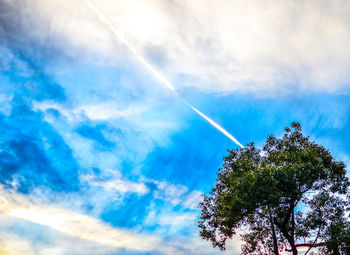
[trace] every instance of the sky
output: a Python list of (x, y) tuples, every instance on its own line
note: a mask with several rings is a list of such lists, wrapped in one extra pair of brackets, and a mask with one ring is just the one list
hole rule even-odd
[[(350, 1), (307, 1), (147, 0), (0, 0), (0, 253), (5, 255), (32, 254), (99, 254), (104, 255), (223, 254), (199, 237), (197, 224), (200, 213), (198, 207), (202, 194), (210, 192), (226, 151), (253, 142), (259, 147), (263, 145), (268, 135), (282, 136), (285, 127), (295, 120), (301, 123), (304, 134), (329, 149), (336, 158), (350, 165)], [(239, 254), (241, 244), (238, 236), (229, 243), (226, 254)]]

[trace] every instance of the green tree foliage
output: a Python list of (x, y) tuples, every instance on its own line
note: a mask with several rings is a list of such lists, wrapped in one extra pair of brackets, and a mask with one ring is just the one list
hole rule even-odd
[(242, 254), (278, 254), (282, 251), (289, 251), (294, 255), (299, 253), (308, 254), (350, 254), (349, 189), (349, 181), (346, 175), (346, 168), (344, 162), (336, 161), (328, 150), (303, 135), (300, 124), (293, 122), (286, 130), (285, 135), (281, 138), (269, 136), (262, 150), (257, 149), (252, 142), (246, 148), (231, 150), (224, 160), (223, 166), (218, 172), (216, 183), (209, 195), (204, 195), (204, 200), (200, 203), (201, 213), (199, 224), (201, 237), (211, 242), (213, 246), (224, 250), (227, 239), (239, 232), (244, 242), (242, 249)]

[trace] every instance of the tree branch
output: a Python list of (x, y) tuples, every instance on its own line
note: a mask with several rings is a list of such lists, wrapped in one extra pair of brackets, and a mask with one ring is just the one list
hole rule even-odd
[[(320, 243), (316, 244), (312, 243), (311, 244), (307, 243), (301, 243), (303, 244), (298, 244), (294, 245), (298, 248), (301, 247), (309, 247), (313, 248), (317, 247), (326, 246), (326, 243)], [(285, 251), (291, 252), (292, 251), (291, 249), (287, 249), (286, 247)]]
[(304, 255), (307, 255), (309, 251), (313, 248), (314, 248), (314, 246), (316, 243), (320, 233), (321, 228), (320, 226), (316, 237), (312, 245), (312, 246), (309, 247), (309, 248)]

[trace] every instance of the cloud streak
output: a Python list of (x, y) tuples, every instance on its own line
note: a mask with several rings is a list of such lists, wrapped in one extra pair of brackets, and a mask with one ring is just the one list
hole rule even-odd
[(99, 220), (83, 214), (70, 211), (52, 206), (42, 205), (32, 202), (20, 194), (6, 190), (0, 185), (1, 196), (0, 194), (0, 212), (7, 215), (49, 227), (61, 233), (107, 246), (145, 252), (157, 251), (166, 254), (191, 254), (195, 251), (185, 245), (182, 246), (178, 244), (163, 241), (161, 237), (134, 233), (118, 229), (106, 224)]
[[(146, 3), (138, 0), (122, 1), (103, 0), (93, 3), (122, 34), (138, 53), (144, 56), (144, 60), (154, 66), (159, 60), (162, 64), (158, 69), (177, 84), (176, 90), (194, 88), (200, 91), (217, 92), (226, 94), (238, 91), (251, 93), (266, 97), (292, 93), (296, 90), (304, 92), (341, 92), (349, 87), (350, 76), (347, 71), (350, 65), (350, 27), (348, 19), (350, 4), (346, 1), (331, 2), (327, 1), (309, 1), (302, 4), (292, 1), (279, 2), (269, 0), (264, 4), (255, 0), (249, 0), (244, 2), (219, 0), (215, 2), (205, 1), (167, 1), (151, 0)], [(49, 31), (58, 36), (59, 45), (64, 45), (67, 53), (75, 52), (78, 47), (78, 52), (85, 54), (83, 60), (97, 58), (100, 64), (103, 57), (103, 64), (119, 65), (129, 57), (111, 35), (109, 30), (94, 23), (91, 10), (81, 1), (74, 2), (65, 0), (50, 2), (39, 0), (30, 6), (34, 16), (42, 23), (52, 24)], [(46, 36), (46, 29), (35, 33)], [(151, 52), (158, 52), (155, 56), (149, 58)]]
[[(172, 84), (157, 70), (141, 55), (137, 51), (128, 41), (124, 36), (115, 29), (113, 25), (109, 20), (109, 19), (99, 12), (93, 4), (88, 0), (84, 0), (85, 2), (90, 8), (99, 18), (102, 22), (106, 24), (116, 37), (128, 47), (145, 67), (163, 84), (167, 87), (178, 96), (179, 95)], [(194, 111), (211, 124), (216, 129), (227, 137), (232, 141), (242, 148), (244, 146), (234, 137), (231, 134), (218, 124), (203, 113), (189, 103), (184, 99), (183, 99), (188, 106)]]
[(109, 175), (111, 175), (106, 178), (99, 178), (92, 175), (87, 175), (81, 176), (81, 179), (88, 182), (91, 185), (98, 186), (103, 188), (109, 191), (119, 193), (126, 193), (130, 192), (132, 193), (136, 193), (140, 195), (143, 195), (149, 192), (149, 190), (145, 184), (141, 182), (140, 183), (127, 180), (123, 179), (121, 173), (115, 170), (109, 170), (111, 171), (106, 171)]

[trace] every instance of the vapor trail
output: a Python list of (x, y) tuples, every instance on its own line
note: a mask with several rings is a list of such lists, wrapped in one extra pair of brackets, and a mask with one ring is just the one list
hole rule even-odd
[[(171, 83), (158, 71), (141, 55), (138, 52), (125, 38), (122, 34), (117, 31), (113, 25), (105, 16), (101, 14), (89, 0), (84, 0), (89, 7), (99, 18), (102, 22), (106, 24), (115, 36), (129, 48), (145, 67), (150, 70), (151, 73), (156, 77), (166, 86), (174, 93), (179, 96), (177, 92)], [(182, 98), (189, 107), (208, 122), (219, 131), (243, 149), (244, 147), (238, 140), (222, 127), (214, 121), (201, 112), (189, 103), (184, 99)]]
[(242, 148), (244, 148), (244, 147), (238, 140), (222, 127), (211, 119), (197, 109), (193, 106), (190, 104), (188, 105), (198, 114), (206, 120), (213, 126), (223, 134), (231, 140)]

